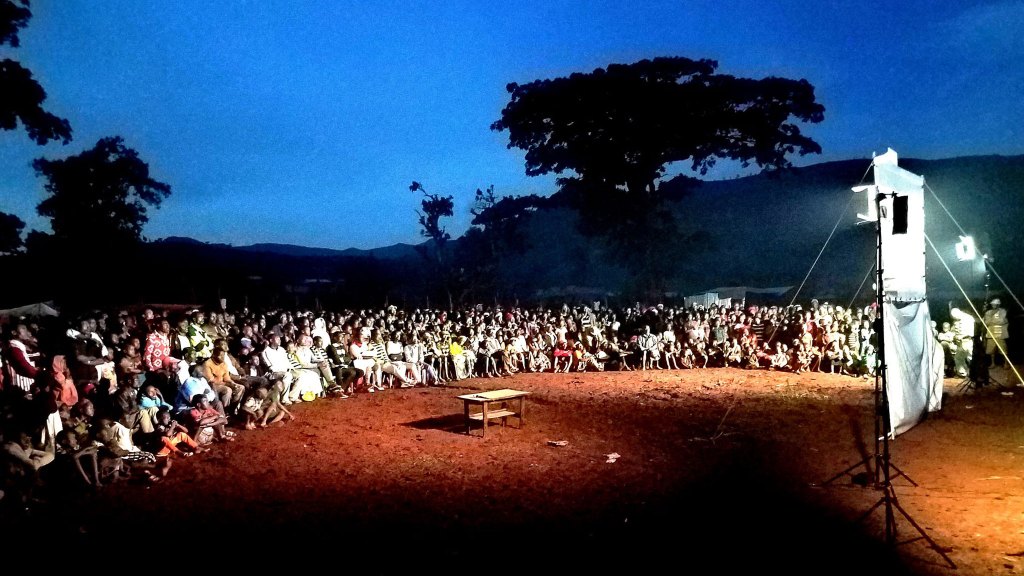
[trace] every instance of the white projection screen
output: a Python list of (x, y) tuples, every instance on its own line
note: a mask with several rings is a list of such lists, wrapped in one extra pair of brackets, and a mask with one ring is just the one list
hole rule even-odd
[[(866, 193), (869, 206), (867, 215), (859, 215), (864, 220), (877, 218), (881, 239), (881, 265), (884, 297), (881, 307), (883, 318), (884, 355), (891, 431), (893, 437), (912, 428), (929, 412), (941, 409), (942, 387), (942, 351), (931, 330), (931, 320), (926, 297), (925, 269), (924, 178), (899, 167), (897, 153), (890, 148), (886, 153), (873, 159), (874, 185), (856, 187), (854, 191)], [(899, 217), (894, 210), (894, 196), (906, 198), (906, 233), (894, 233), (894, 219)], [(883, 197), (875, 210), (872, 206), (880, 193)]]

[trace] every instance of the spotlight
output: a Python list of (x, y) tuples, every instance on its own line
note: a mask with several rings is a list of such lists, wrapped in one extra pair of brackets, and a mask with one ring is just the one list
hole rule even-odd
[(969, 236), (960, 236), (960, 241), (956, 245), (956, 254), (959, 261), (969, 261), (973, 260), (977, 257), (977, 253), (975, 243), (973, 237)]

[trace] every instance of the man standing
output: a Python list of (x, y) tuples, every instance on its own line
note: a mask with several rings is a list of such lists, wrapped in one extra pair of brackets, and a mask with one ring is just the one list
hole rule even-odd
[(994, 297), (985, 313), (983, 320), (986, 328), (985, 339), (985, 352), (988, 357), (990, 369), (995, 367), (997, 356), (1006, 356), (1006, 339), (1008, 335), (1008, 325), (1007, 312), (1001, 305), (1000, 299)]

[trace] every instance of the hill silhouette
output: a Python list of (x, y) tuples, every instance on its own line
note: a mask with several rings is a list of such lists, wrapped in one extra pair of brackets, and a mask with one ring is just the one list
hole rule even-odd
[(266, 253), (287, 256), (305, 257), (312, 256), (363, 257), (372, 257), (384, 259), (399, 259), (416, 255), (414, 245), (399, 243), (387, 246), (368, 249), (349, 248), (342, 250), (338, 250), (323, 248), (313, 248), (288, 244), (268, 243), (259, 243), (251, 245), (237, 247), (238, 249), (251, 252)]
[[(874, 226), (861, 222), (856, 215), (865, 211), (867, 199), (850, 191), (858, 183), (871, 182), (870, 159), (826, 162), (782, 172), (700, 183), (672, 205), (683, 231), (692, 237), (666, 286), (669, 295), (695, 294), (717, 286), (799, 286), (807, 278), (801, 294), (838, 301), (870, 298), (875, 251)], [(926, 256), (928, 291), (935, 302), (963, 298), (949, 273), (954, 274), (971, 297), (982, 297), (986, 277), (981, 262), (957, 262), (954, 248), (962, 229), (976, 238), (980, 250), (990, 255), (995, 270), (1012, 288), (1024, 281), (1024, 260), (1016, 246), (1024, 245), (1020, 223), (1024, 221), (1024, 204), (1017, 195), (1024, 185), (1024, 156), (977, 156), (934, 160), (900, 159), (901, 166), (925, 177), (926, 233), (949, 267), (949, 272), (930, 247)], [(273, 279), (297, 296), (348, 284), (353, 298), (363, 285), (376, 300), (419, 301), (422, 293), (420, 284), (428, 274), (415, 246), (400, 244), (368, 250), (336, 250), (276, 244), (234, 247), (168, 239), (161, 242), (167, 258), (172, 244), (187, 249), (191, 262), (216, 261), (247, 278)], [(518, 300), (601, 297), (614, 299), (629, 285), (629, 273), (605, 252), (601, 241), (578, 233), (576, 216), (558, 192), (523, 219), (524, 252), (503, 257), (493, 265), (498, 287), (486, 300)], [(465, 235), (450, 242), (453, 252), (470, 250)], [(988, 279), (994, 293), (1002, 290), (996, 278)]]
[[(865, 211), (867, 200), (850, 189), (865, 179), (871, 160), (861, 159), (816, 164), (779, 173), (700, 183), (672, 204), (686, 238), (664, 238), (684, 248), (665, 284), (668, 297), (699, 293), (718, 286), (795, 287), (805, 282), (801, 295), (846, 304), (859, 293), (861, 300), (870, 300), (875, 247), (874, 226), (858, 222), (857, 213)], [(161, 262), (158, 270), (140, 263), (143, 272), (125, 275), (126, 281), (73, 292), (77, 304), (94, 306), (151, 302), (213, 303), (224, 297), (233, 304), (378, 306), (386, 302), (417, 306), (449, 304), (429, 300), (426, 289), (431, 275), (416, 246), (400, 244), (366, 250), (313, 248), (281, 244), (230, 245), (206, 243), (182, 236), (145, 243), (138, 262)], [(930, 247), (927, 256), (927, 283), (933, 306), (945, 307), (945, 301), (962, 299), (950, 271), (973, 299), (985, 294), (986, 274), (980, 260), (969, 263), (956, 261), (954, 247), (961, 232), (950, 214), (990, 257), (995, 271), (1011, 288), (1024, 281), (1024, 256), (1016, 248), (1024, 244), (1024, 204), (1017, 195), (1024, 186), (1024, 156), (978, 156), (933, 160), (900, 159), (901, 166), (926, 178), (926, 233), (949, 267), (949, 272)], [(490, 261), (488, 288), (465, 293), (473, 301), (519, 302), (626, 298), (631, 279), (619, 260), (608, 255), (601, 241), (578, 233), (575, 214), (558, 192), (521, 217), (524, 250)], [(6, 259), (12, 276), (38, 280), (10, 286), (2, 305), (13, 306), (58, 298), (59, 283), (40, 274), (48, 266), (17, 257)], [(453, 254), (472, 253), (471, 234), (449, 242)], [(996, 276), (988, 279), (992, 293), (1003, 293)]]
[[(828, 298), (852, 298), (875, 263), (875, 226), (861, 222), (856, 214), (865, 212), (867, 200), (850, 189), (863, 181), (871, 182), (870, 159), (822, 163), (777, 174), (765, 174), (724, 181), (703, 182), (673, 205), (684, 233), (694, 236), (668, 284), (668, 291), (678, 294), (698, 293), (717, 286), (799, 286), (806, 275), (805, 294)], [(1020, 286), (1024, 262), (1019, 252), (1024, 205), (1016, 196), (1024, 183), (1024, 156), (981, 156), (934, 160), (901, 159), (901, 166), (925, 177), (926, 234), (972, 298), (985, 290), (981, 260), (966, 264), (956, 260), (954, 248), (961, 232), (951, 218), (978, 241), (979, 249), (990, 255), (997, 271), (1010, 286)], [(575, 228), (575, 216), (568, 208), (559, 208), (556, 194), (549, 207), (533, 214), (525, 229), (529, 248), (521, 257), (501, 263), (508, 284), (524, 295), (542, 291), (615, 292), (628, 281), (626, 270), (605, 255), (600, 243), (580, 235)], [(955, 299), (961, 296), (945, 267), (929, 247), (927, 257), (927, 280), (930, 294), (940, 299)], [(870, 299), (872, 277), (860, 289)], [(997, 278), (990, 279), (995, 292)]]

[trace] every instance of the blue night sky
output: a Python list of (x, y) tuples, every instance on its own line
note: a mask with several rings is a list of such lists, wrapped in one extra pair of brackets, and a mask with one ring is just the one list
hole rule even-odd
[[(902, 156), (933, 159), (969, 154), (1024, 154), (1024, 2), (911, 1), (768, 2), (764, 1), (580, 2), (384, 2), (61, 0), (35, 0), (20, 48), (3, 47), (0, 54), (26, 64), (47, 91), (46, 109), (72, 122), (74, 142), (37, 147), (21, 130), (0, 132), (0, 210), (19, 215), (32, 228), (49, 229), (34, 209), (43, 196), (43, 183), (29, 166), (35, 157), (60, 158), (93, 146), (100, 137), (119, 135), (149, 163), (154, 177), (171, 185), (173, 195), (151, 214), (144, 234), (151, 239), (177, 235), (237, 245), (271, 241), (341, 249), (420, 241), (415, 212), (421, 198), (407, 189), (414, 179), (431, 192), (455, 196), (456, 215), (447, 226), (454, 237), (466, 230), (474, 190), (493, 184), (498, 195), (551, 194), (553, 177), (525, 177), (521, 151), (506, 149), (507, 134), (488, 130), (508, 100), (505, 86), (659, 56), (718, 59), (719, 72), (748, 77), (780, 76), (810, 80), (826, 109), (825, 122), (804, 129), (823, 145), (823, 155), (793, 158), (796, 165), (870, 156), (891, 146)], [(737, 169), (724, 166), (714, 177), (734, 176)]]

